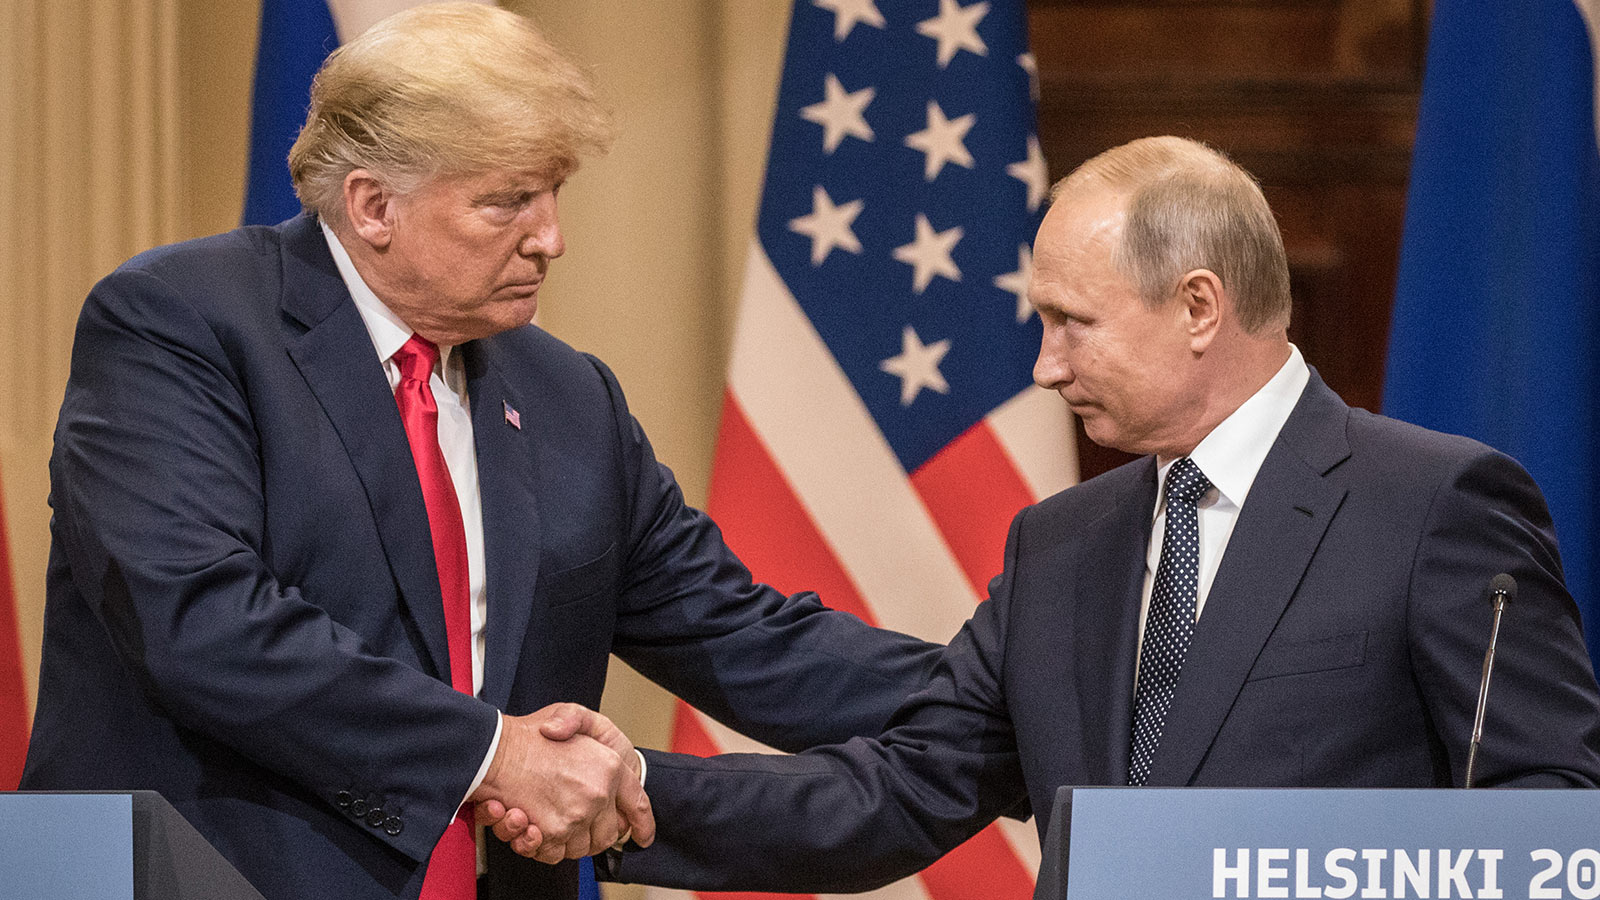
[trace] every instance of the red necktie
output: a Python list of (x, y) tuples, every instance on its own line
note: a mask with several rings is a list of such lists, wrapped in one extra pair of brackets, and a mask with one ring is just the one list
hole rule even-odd
[[(428, 382), (439, 354), (435, 344), (415, 334), (392, 356), (401, 373), (395, 396), (420, 481), (426, 508), (443, 601), (452, 687), (464, 693), (473, 694), (473, 677), (468, 564), (464, 529), (458, 500), (438, 439), (438, 408)], [(473, 900), (476, 895), (476, 848), (472, 826), (465, 806), (448, 825), (430, 858), (420, 900)]]

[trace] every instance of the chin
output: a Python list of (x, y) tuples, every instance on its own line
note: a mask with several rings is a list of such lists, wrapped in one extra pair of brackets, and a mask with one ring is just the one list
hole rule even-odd
[(1077, 409), (1071, 409), (1072, 413), (1080, 422), (1086, 435), (1097, 444), (1107, 447), (1106, 440), (1112, 436), (1111, 430), (1102, 416), (1098, 415), (1096, 410), (1088, 409), (1081, 412)]
[(1123, 449), (1117, 445), (1115, 433), (1107, 433), (1106, 429), (1095, 427), (1085, 421), (1084, 426), (1085, 433), (1090, 440), (1097, 445), (1112, 449)]
[(537, 306), (529, 303), (525, 308), (521, 309), (506, 321), (502, 323), (503, 327), (498, 330), (505, 331), (528, 325), (532, 322), (537, 312)]
[(538, 310), (538, 300), (536, 291), (525, 296), (516, 296), (506, 303), (503, 308), (497, 309), (495, 317), (507, 328), (519, 327), (532, 321)]
[(526, 301), (519, 300), (515, 302), (498, 304), (489, 309), (483, 310), (484, 314), (481, 319), (473, 323), (470, 332), (468, 339), (486, 338), (530, 324), (537, 310), (537, 304), (530, 298)]

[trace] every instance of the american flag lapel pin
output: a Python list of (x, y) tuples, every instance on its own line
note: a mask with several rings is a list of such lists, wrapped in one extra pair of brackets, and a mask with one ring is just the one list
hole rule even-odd
[(521, 427), (520, 413), (511, 406), (508, 401), (503, 401), (505, 423), (520, 431)]

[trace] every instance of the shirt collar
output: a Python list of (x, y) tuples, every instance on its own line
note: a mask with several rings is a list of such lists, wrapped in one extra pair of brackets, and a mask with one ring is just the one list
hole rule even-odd
[[(1309, 369), (1297, 347), (1291, 343), (1289, 358), (1272, 378), (1202, 439), (1189, 456), (1224, 499), (1240, 509), (1266, 456), (1310, 380)], [(1158, 477), (1162, 485), (1174, 459), (1160, 465)]]
[[(329, 226), (319, 219), (319, 224), (339, 272), (356, 305), (380, 361), (387, 363), (391, 358), (410, 338), (415, 332), (375, 294), (360, 275), (347, 251)], [(439, 372), (449, 372), (448, 365), (454, 346), (439, 344), (440, 358)]]

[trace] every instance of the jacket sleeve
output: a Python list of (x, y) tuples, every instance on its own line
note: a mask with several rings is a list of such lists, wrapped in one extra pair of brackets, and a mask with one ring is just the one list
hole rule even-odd
[(1547, 787), (1600, 785), (1600, 694), (1584, 644), (1578, 611), (1564, 584), (1550, 515), (1533, 479), (1510, 458), (1484, 448), (1444, 480), (1433, 499), (1412, 571), (1407, 632), (1416, 672), (1457, 785), (1462, 783), (1473, 724), (1482, 662), (1491, 629), (1492, 605), (1486, 583), (1496, 571), (1513, 575), (1519, 595), (1504, 610), (1474, 783), (1484, 786)]
[(651, 849), (609, 857), (615, 879), (689, 889), (837, 893), (870, 890), (921, 870), (1023, 800), (1023, 782), (1010, 720), (994, 688), (997, 667), (977, 633), (988, 627), (993, 604), (988, 602), (952, 642), (931, 684), (908, 703), (881, 738), (861, 738), (791, 756), (732, 754), (705, 759), (669, 754), (649, 753), (649, 788), (659, 832)]
[(686, 505), (669, 469), (657, 462), (640, 426), (628, 412), (615, 378), (600, 362), (594, 361), (610, 392), (622, 454), (630, 517), (625, 573), (613, 647), (614, 653), (646, 676), (723, 723), (770, 746), (789, 751), (880, 733), (892, 712), (927, 682), (941, 647), (898, 633), (870, 627), (852, 614), (828, 609), (813, 592), (787, 596), (769, 586), (753, 583), (751, 574), (727, 547), (717, 526), (703, 513)]
[(656, 842), (647, 850), (608, 854), (600, 860), (611, 878), (687, 889), (835, 893), (869, 890), (922, 870), (1001, 815), (1026, 806), (1020, 759), (1002, 677), (1011, 579), (1015, 564), (1019, 516), (1007, 545), (1005, 572), (991, 585), (991, 599), (981, 604), (939, 658), (931, 681), (895, 713), (885, 734), (787, 756), (732, 754), (708, 758), (649, 753), (649, 789), (658, 827)]
[(123, 269), (102, 282), (90, 295), (79, 321), (68, 388), (59, 419), (51, 475), (55, 525), (75, 589), (102, 623), (128, 672), (172, 721), (231, 747), (249, 760), (299, 783), (352, 818), (351, 796), (383, 795), (386, 814), (404, 823), (401, 829), (352, 824), (414, 859), (424, 861), (456, 808), (487, 751), (497, 721), (494, 709), (399, 661), (373, 654), (355, 633), (332, 620), (314, 598), (278, 581), (263, 558), (265, 497), (257, 428), (232, 354), (252, 351), (233, 346), (176, 291), (150, 270)]

